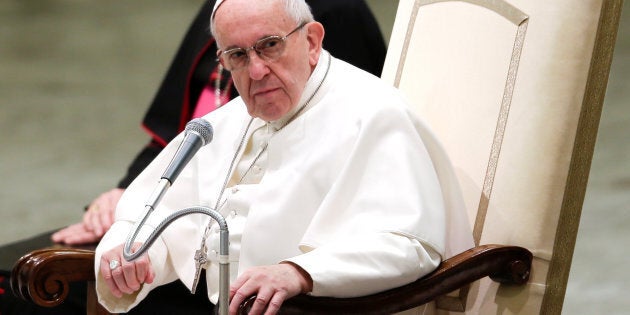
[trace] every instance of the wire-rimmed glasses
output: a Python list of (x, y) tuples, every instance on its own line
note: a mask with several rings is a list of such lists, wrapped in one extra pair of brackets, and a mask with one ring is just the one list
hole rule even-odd
[(253, 46), (246, 48), (232, 48), (225, 51), (219, 51), (218, 55), (222, 65), (226, 70), (231, 71), (237, 70), (248, 65), (250, 59), (248, 54), (250, 50), (254, 50), (260, 58), (266, 61), (273, 61), (279, 58), (282, 54), (286, 46), (286, 39), (292, 34), (304, 27), (308, 23), (304, 22), (284, 36), (272, 35), (259, 39)]

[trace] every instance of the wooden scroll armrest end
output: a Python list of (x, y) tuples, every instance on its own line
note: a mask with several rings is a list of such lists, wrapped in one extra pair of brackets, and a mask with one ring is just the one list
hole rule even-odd
[(69, 283), (80, 281), (95, 281), (94, 266), (94, 251), (82, 249), (64, 248), (49, 248), (34, 251), (20, 258), (13, 267), (11, 279), (11, 287), (14, 293), (23, 299), (44, 307), (50, 307), (58, 305), (66, 299), (69, 291)]

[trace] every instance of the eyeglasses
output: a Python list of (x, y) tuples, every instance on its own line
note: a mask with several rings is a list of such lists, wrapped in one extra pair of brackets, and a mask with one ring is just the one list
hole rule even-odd
[(286, 39), (292, 34), (304, 27), (308, 23), (304, 22), (301, 24), (286, 35), (281, 37), (277, 35), (268, 36), (258, 40), (253, 46), (246, 48), (234, 48), (218, 52), (219, 58), (224, 68), (229, 71), (232, 71), (240, 69), (248, 65), (250, 59), (248, 54), (250, 50), (254, 50), (260, 58), (266, 61), (273, 61), (279, 58), (282, 54), (286, 46)]

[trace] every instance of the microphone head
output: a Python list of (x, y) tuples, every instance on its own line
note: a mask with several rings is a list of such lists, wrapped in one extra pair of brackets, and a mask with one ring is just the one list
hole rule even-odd
[(213, 136), (213, 129), (211, 125), (207, 120), (200, 118), (195, 118), (187, 123), (185, 130), (187, 132), (193, 132), (199, 135), (202, 139), (204, 145), (208, 143), (212, 140)]

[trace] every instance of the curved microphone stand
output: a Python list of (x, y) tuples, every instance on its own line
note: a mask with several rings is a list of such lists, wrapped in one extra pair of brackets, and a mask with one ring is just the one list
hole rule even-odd
[(142, 220), (136, 223), (135, 227), (126, 240), (123, 252), (124, 260), (131, 261), (136, 259), (147, 251), (153, 244), (159, 235), (163, 232), (166, 227), (179, 218), (193, 213), (205, 214), (213, 218), (218, 224), (220, 228), (219, 271), (219, 314), (224, 315), (228, 315), (229, 297), (229, 233), (226, 221), (222, 215), (216, 210), (206, 207), (193, 207), (180, 210), (170, 215), (161, 222), (136, 252), (131, 253), (131, 246), (135, 240), (141, 228), (149, 216), (153, 209), (151, 206), (147, 205), (147, 210)]

